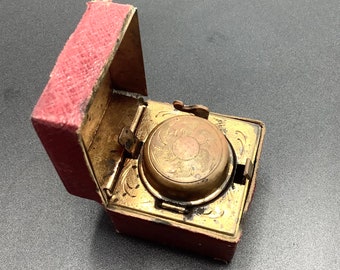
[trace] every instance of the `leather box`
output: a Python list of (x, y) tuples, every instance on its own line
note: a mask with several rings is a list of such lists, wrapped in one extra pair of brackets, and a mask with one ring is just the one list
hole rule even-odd
[(260, 121), (212, 113), (204, 106), (198, 105), (188, 106), (179, 101), (170, 104), (146, 99), (147, 92), (136, 8), (130, 5), (117, 4), (107, 1), (88, 2), (87, 10), (59, 56), (45, 88), (32, 113), (32, 123), (67, 191), (74, 195), (96, 201), (102, 204), (111, 218), (117, 231), (191, 251), (227, 262), (231, 260), (241, 235), (240, 222), (252, 199), (265, 130), (264, 124)]

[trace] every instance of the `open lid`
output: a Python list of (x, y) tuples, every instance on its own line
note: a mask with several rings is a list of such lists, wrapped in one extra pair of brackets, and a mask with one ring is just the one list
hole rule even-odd
[[(86, 148), (91, 140), (91, 135), (86, 135), (94, 133), (105, 110), (105, 101), (112, 92), (112, 88), (143, 95), (147, 94), (142, 52), (136, 8), (130, 5), (118, 4), (106, 1), (87, 2), (87, 9), (77, 27), (63, 48), (51, 73), (50, 78), (32, 113), (32, 123), (38, 135), (66, 188), (72, 194), (102, 202), (100, 192), (86, 156)], [(87, 124), (91, 107), (96, 107), (93, 114), (94, 120), (91, 124)], [(80, 135), (80, 129), (86, 136)]]

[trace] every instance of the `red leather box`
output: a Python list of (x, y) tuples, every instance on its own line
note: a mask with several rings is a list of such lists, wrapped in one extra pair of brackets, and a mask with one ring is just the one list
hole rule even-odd
[(153, 194), (143, 178), (139, 163), (141, 159), (138, 148), (138, 141), (142, 146), (148, 139), (148, 135), (159, 125), (170, 118), (191, 115), (193, 118), (198, 110), (207, 110), (202, 106), (174, 108), (171, 104), (149, 100), (145, 101), (141, 98), (147, 94), (143, 60), (136, 7), (118, 4), (107, 1), (97, 1), (87, 3), (87, 10), (59, 56), (45, 88), (32, 113), (32, 123), (38, 135), (57, 171), (67, 191), (74, 195), (93, 200), (103, 204), (118, 231), (191, 251), (225, 261), (230, 261), (241, 235), (240, 222), (249, 205), (254, 191), (256, 175), (265, 129), (261, 121), (211, 113), (203, 120), (217, 127), (228, 140), (233, 161), (230, 171), (231, 180), (219, 190), (217, 195), (199, 203), (178, 203)]

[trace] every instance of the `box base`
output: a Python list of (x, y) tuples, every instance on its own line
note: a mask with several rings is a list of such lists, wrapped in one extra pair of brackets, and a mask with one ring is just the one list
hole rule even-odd
[(192, 252), (207, 257), (227, 263), (229, 263), (233, 257), (237, 246), (237, 242), (232, 243), (227, 241), (220, 240), (204, 234), (190, 231), (174, 226), (170, 226), (161, 220), (150, 221), (122, 214), (117, 212), (107, 211), (117, 231), (121, 233), (151, 241), (175, 248)]

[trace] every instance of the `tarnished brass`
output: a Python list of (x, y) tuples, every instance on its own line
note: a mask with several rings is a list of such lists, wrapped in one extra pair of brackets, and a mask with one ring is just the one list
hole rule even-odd
[[(197, 205), (188, 210), (178, 211), (163, 207), (157, 207), (158, 198), (150, 192), (141, 177), (139, 169), (139, 159), (126, 158), (122, 156), (123, 149), (118, 142), (118, 136), (123, 126), (135, 126), (135, 134), (139, 140), (146, 142), (149, 136), (158, 125), (171, 118), (190, 114), (176, 110), (171, 104), (147, 100), (147, 107), (134, 98), (116, 94), (112, 97), (89, 151), (89, 156), (92, 161), (93, 169), (101, 187), (105, 187), (111, 179), (115, 179), (112, 184), (112, 197), (108, 197), (107, 210), (151, 221), (163, 222), (189, 231), (203, 233), (224, 241), (237, 242), (241, 234), (240, 225), (241, 219), (247, 203), (247, 195), (254, 182), (254, 175), (242, 184), (234, 182), (232, 186), (223, 190), (215, 199), (207, 203)], [(263, 138), (263, 131), (261, 125), (250, 120), (231, 117), (210, 112), (209, 122), (226, 136), (235, 153), (238, 167), (242, 168), (241, 177), (248, 158), (254, 165), (260, 152), (258, 150)], [(136, 112), (140, 111), (139, 107), (143, 107), (142, 113), (136, 118)], [(120, 163), (118, 170), (113, 169)], [(170, 205), (177, 206), (171, 200)], [(201, 118), (195, 117), (201, 120), (207, 121)], [(123, 107), (126, 111), (122, 112)]]
[(227, 140), (223, 134), (217, 127), (207, 120), (196, 116), (188, 115), (182, 115), (170, 118), (156, 126), (151, 132), (147, 139), (143, 149), (139, 164), (140, 172), (145, 185), (152, 194), (158, 198), (167, 201), (173, 201), (178, 204), (185, 205), (197, 205), (215, 198), (226, 186), (232, 175), (235, 168), (233, 153), (231, 148)]
[[(92, 134), (91, 142), (88, 147), (88, 154), (98, 186), (103, 190), (107, 201), (105, 207), (109, 211), (153, 222), (160, 222), (192, 232), (205, 234), (217, 239), (237, 244), (241, 234), (240, 223), (244, 212), (247, 208), (250, 201), (248, 193), (252, 194), (255, 183), (257, 161), (261, 149), (264, 131), (261, 122), (213, 113), (209, 114), (208, 120), (175, 109), (172, 104), (149, 100), (145, 103), (136, 98), (114, 93), (107, 103), (107, 107), (95, 134)], [(218, 157), (224, 153), (223, 162), (214, 163), (219, 170), (219, 175), (226, 175), (225, 180), (230, 177), (236, 166), (236, 176), (240, 175), (240, 179), (235, 179), (224, 182), (220, 179), (205, 183), (201, 183), (203, 191), (216, 187), (216, 198), (210, 199), (208, 192), (202, 192), (198, 198), (193, 195), (189, 200), (179, 192), (180, 188), (186, 185), (185, 182), (189, 182), (189, 189), (184, 188), (185, 194), (195, 194), (195, 185), (191, 183), (194, 177), (185, 179), (177, 183), (165, 178), (165, 185), (154, 170), (155, 179), (145, 176), (143, 166), (143, 157), (163, 169), (167, 167), (165, 153), (172, 153), (165, 147), (155, 148), (160, 142), (170, 140), (174, 146), (175, 138), (184, 137), (179, 135), (192, 134), (196, 132), (192, 125), (192, 121), (184, 123), (188, 127), (188, 131), (177, 131), (177, 135), (173, 134), (167, 139), (159, 137), (160, 132), (158, 127), (169, 129), (173, 119), (191, 119), (200, 124), (202, 120), (206, 127), (213, 130), (207, 133), (216, 137), (217, 142), (208, 142), (199, 147), (208, 151), (212, 145), (217, 153), (208, 152), (213, 156)], [(136, 137), (145, 144), (145, 155), (143, 150), (137, 159), (124, 155), (124, 149), (118, 142), (119, 135), (124, 127), (129, 127)], [(184, 161), (198, 152), (195, 141), (188, 152), (183, 148), (174, 150), (178, 155), (183, 158), (182, 165), (187, 162)], [(176, 194), (170, 194), (165, 191), (166, 184), (175, 186)], [(179, 142), (184, 147), (191, 144), (189, 138)], [(151, 155), (160, 154), (161, 163)], [(229, 168), (223, 172), (223, 166)], [(198, 141), (201, 134), (198, 131)], [(171, 175), (165, 171), (165, 175)], [(152, 175), (149, 170), (147, 174)]]

